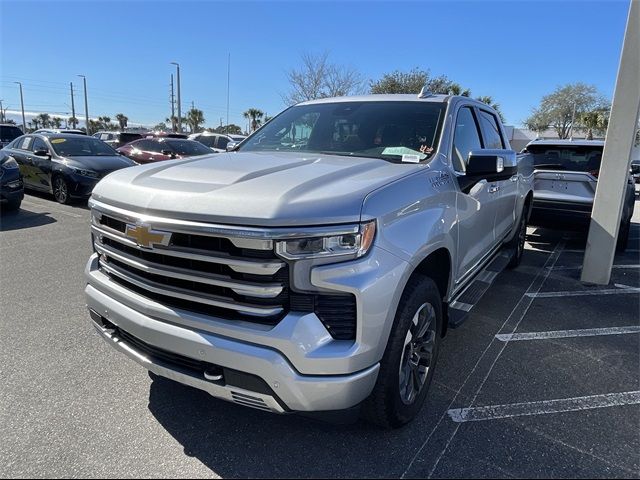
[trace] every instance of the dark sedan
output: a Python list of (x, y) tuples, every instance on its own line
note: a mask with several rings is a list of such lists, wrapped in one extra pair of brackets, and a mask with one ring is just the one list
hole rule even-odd
[(211, 150), (199, 142), (185, 139), (169, 138), (147, 138), (135, 141), (117, 149), (120, 153), (139, 163), (147, 163), (166, 160), (183, 158), (195, 156), (212, 154)]
[(136, 164), (119, 154), (113, 148), (96, 138), (71, 134), (31, 134), (17, 138), (1, 151), (3, 156), (10, 156), (17, 162), (23, 176), (25, 188), (51, 193), (59, 203), (67, 203), (73, 198), (89, 198), (96, 183), (110, 172)]
[(4, 210), (18, 210), (24, 196), (23, 180), (17, 162), (10, 156), (0, 155), (0, 207)]

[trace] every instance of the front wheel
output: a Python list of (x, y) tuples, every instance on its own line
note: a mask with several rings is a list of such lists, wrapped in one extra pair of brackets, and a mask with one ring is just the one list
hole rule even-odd
[(60, 175), (53, 178), (53, 194), (56, 201), (62, 204), (66, 204), (69, 203), (70, 198), (68, 185), (65, 179)]
[(425, 401), (433, 375), (438, 355), (442, 334), (442, 301), (438, 288), (432, 279), (422, 275), (416, 275), (409, 282), (399, 304), (394, 323), (382, 361), (376, 384), (372, 393), (363, 406), (363, 413), (366, 419), (385, 428), (397, 428), (411, 421), (419, 412)]

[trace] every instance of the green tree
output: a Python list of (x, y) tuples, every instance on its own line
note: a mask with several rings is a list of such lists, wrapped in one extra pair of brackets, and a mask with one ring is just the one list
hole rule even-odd
[(578, 82), (561, 86), (551, 93), (542, 98), (539, 106), (533, 110), (531, 115), (523, 123), (533, 125), (546, 123), (555, 130), (559, 138), (566, 139), (579, 124), (579, 120), (587, 111), (609, 109), (608, 103), (598, 91), (595, 86)]
[(153, 127), (152, 130), (157, 131), (166, 131), (168, 130), (167, 126), (165, 122), (160, 122)]
[(203, 111), (195, 108), (191, 108), (187, 113), (186, 118), (186, 122), (189, 126), (191, 133), (198, 133), (200, 130), (200, 125), (204, 124), (205, 120)]
[(120, 130), (124, 130), (127, 127), (128, 117), (121, 113), (117, 113), (115, 117), (118, 122)]
[(68, 124), (72, 126), (70, 127), (76, 129), (79, 122), (79, 121), (77, 118), (72, 116), (68, 118)]
[(46, 113), (42, 113), (34, 117), (38, 119), (38, 122), (41, 126), (41, 128), (49, 128), (50, 126), (50, 115)]
[(264, 113), (260, 110), (255, 108), (251, 108), (243, 113), (244, 118), (249, 119), (250, 123), (251, 131), (255, 131), (261, 124)]
[(538, 136), (546, 131), (550, 128), (550, 121), (545, 114), (536, 109), (532, 113), (529, 118), (524, 121), (524, 126), (530, 130), (536, 133)]
[(62, 127), (63, 119), (59, 117), (55, 116), (51, 119), (50, 123), (52, 127), (58, 129)]
[(593, 140), (594, 133), (603, 136), (606, 132), (608, 126), (609, 110), (599, 109), (585, 112), (580, 116), (579, 121), (581, 126), (581, 130), (585, 132), (587, 140)]
[(89, 124), (88, 128), (87, 135), (90, 135), (92, 133), (100, 130), (103, 129), (103, 121), (100, 120), (100, 116), (98, 120), (89, 119)]
[(433, 77), (429, 71), (422, 70), (417, 67), (410, 71), (404, 72), (397, 70), (393, 72), (384, 74), (380, 79), (370, 82), (370, 93), (375, 94), (418, 94), (425, 87), (427, 91), (437, 94), (447, 94), (453, 89), (461, 89), (461, 87), (444, 75)]
[(229, 134), (242, 134), (242, 130), (240, 126), (234, 124), (230, 124), (213, 129), (209, 129), (216, 133)]
[(37, 130), (39, 128), (39, 124), (40, 124), (39, 120), (37, 117), (33, 117), (31, 121), (29, 123), (29, 128), (33, 131)]

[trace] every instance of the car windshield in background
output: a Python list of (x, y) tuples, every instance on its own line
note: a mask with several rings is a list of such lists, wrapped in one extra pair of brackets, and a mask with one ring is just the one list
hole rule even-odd
[(119, 154), (113, 148), (101, 141), (92, 137), (79, 137), (51, 137), (50, 141), (55, 152), (61, 156), (114, 156)]
[(211, 150), (202, 144), (196, 141), (188, 140), (184, 140), (173, 139), (169, 140), (164, 140), (163, 143), (165, 144), (172, 150), (177, 154), (183, 156), (193, 156), (211, 154)]
[(529, 145), (523, 153), (531, 155), (534, 167), (547, 169), (588, 172), (598, 172), (600, 166), (603, 150), (603, 146), (576, 146), (554, 145)]
[(9, 142), (22, 135), (23, 135), (22, 131), (17, 127), (13, 126), (1, 125), (0, 128), (0, 141), (5, 142)]
[(272, 120), (239, 147), (240, 151), (271, 151), (323, 153), (345, 156), (355, 156), (379, 158), (392, 161), (401, 161), (404, 154), (421, 161), (430, 157), (437, 147), (446, 106), (445, 103), (409, 101), (381, 101), (377, 102), (351, 102), (325, 103), (295, 106), (287, 110)]
[(209, 136), (201, 135), (198, 139), (197, 141), (208, 147), (214, 147), (214, 145), (216, 137), (214, 136)]

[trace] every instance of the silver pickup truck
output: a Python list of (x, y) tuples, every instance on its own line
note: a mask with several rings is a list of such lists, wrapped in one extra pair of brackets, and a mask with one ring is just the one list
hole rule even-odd
[(94, 326), (107, 342), (151, 372), (203, 390), (218, 398), (266, 411), (331, 414), (359, 410), (368, 420), (387, 427), (401, 426), (415, 417), (424, 402), (447, 327), (459, 326), (499, 272), (506, 266), (517, 266), (522, 255), (532, 199), (531, 179), (520, 172), (497, 113), (486, 105), (465, 97), (422, 94), (418, 95), (381, 95), (324, 99), (290, 107), (228, 153), (129, 168), (109, 175), (97, 185), (90, 200), (93, 253), (86, 268), (86, 300)]

